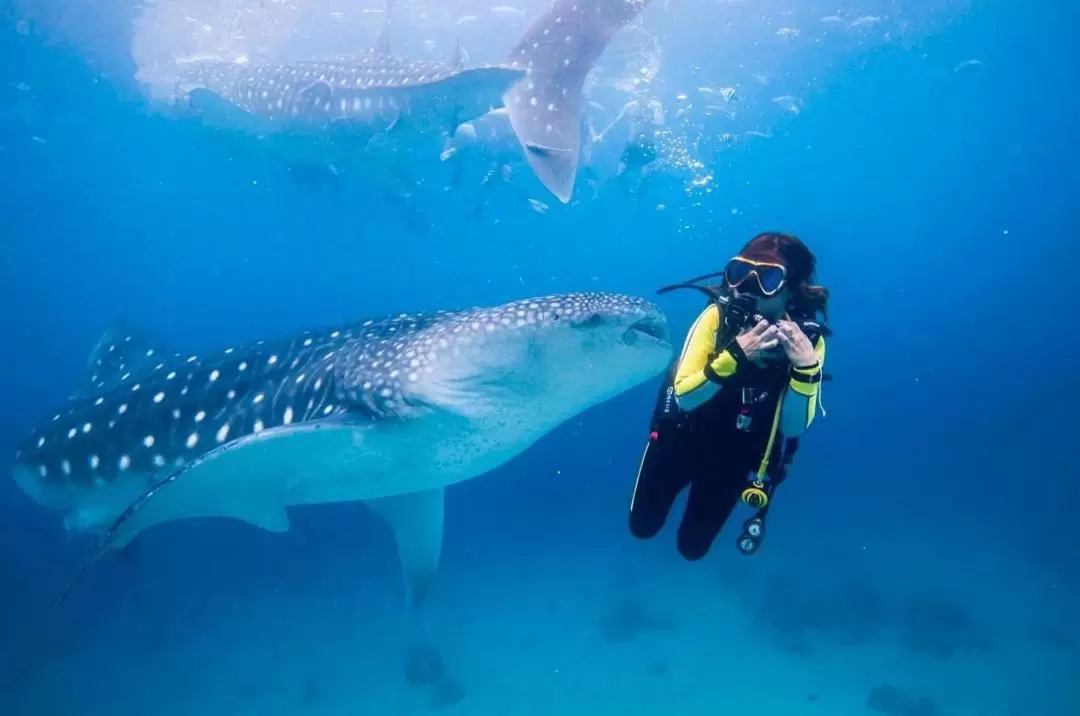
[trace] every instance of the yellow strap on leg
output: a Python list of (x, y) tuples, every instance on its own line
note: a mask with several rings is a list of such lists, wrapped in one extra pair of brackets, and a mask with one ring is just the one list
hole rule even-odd
[(778, 431), (786, 389), (780, 394), (766, 447), (756, 474), (756, 477), (759, 482), (763, 482), (767, 477), (767, 471), (772, 451)]

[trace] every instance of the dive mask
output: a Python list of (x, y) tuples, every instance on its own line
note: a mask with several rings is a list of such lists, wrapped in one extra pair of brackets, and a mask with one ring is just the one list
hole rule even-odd
[[(742, 292), (758, 293), (762, 296), (769, 297), (774, 296), (784, 287), (787, 277), (786, 267), (781, 264), (755, 261), (737, 255), (727, 265), (724, 271), (725, 282), (730, 289), (738, 289)], [(756, 286), (748, 283), (751, 277), (755, 280)]]

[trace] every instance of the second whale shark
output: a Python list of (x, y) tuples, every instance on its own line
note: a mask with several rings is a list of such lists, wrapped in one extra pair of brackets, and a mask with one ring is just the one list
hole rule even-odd
[(230, 126), (261, 137), (293, 133), (304, 141), (330, 145), (343, 156), (355, 153), (373, 137), (410, 128), (419, 132), (441, 131), (451, 134), (462, 123), (504, 106), (526, 159), (543, 185), (565, 204), (571, 198), (580, 155), (583, 87), (587, 75), (614, 35), (637, 15), (649, 0), (556, 0), (526, 31), (503, 64), (464, 68), (457, 57), (449, 63), (405, 61), (391, 55), (385, 31), (376, 46), (360, 57), (260, 65), (244, 62), (200, 61), (186, 66), (176, 88), (176, 102), (220, 126)]

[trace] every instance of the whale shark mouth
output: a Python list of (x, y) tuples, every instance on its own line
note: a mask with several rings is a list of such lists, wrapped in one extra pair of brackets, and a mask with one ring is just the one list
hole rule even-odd
[(628, 328), (624, 337), (628, 342), (632, 342), (644, 337), (658, 343), (668, 343), (668, 330), (666, 321), (662, 318), (654, 316), (650, 316), (639, 320), (635, 322)]

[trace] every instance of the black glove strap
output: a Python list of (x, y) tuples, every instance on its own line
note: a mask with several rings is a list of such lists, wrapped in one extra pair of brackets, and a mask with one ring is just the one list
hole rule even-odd
[[(791, 370), (791, 379), (797, 382), (808, 384), (816, 384), (822, 381), (822, 373), (819, 362), (806, 368), (797, 369), (793, 366)], [(807, 374), (799, 371), (804, 371), (816, 368), (815, 372)]]

